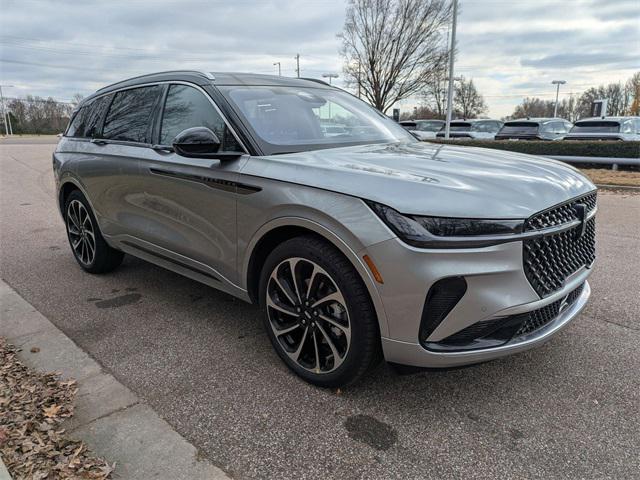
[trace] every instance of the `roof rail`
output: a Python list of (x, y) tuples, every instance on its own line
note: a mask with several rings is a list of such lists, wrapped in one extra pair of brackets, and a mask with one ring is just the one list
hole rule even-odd
[(310, 81), (328, 86), (334, 87), (330, 84), (323, 80), (315, 78), (303, 77), (298, 77), (302, 80), (305, 80)]
[(96, 93), (97, 93), (122, 83), (129, 82), (129, 81), (162, 74), (182, 72), (183, 73), (191, 73), (203, 76), (209, 80), (214, 80), (215, 78), (213, 74), (205, 72), (193, 70), (171, 70), (169, 71), (155, 72), (153, 73), (140, 75), (122, 80), (105, 86), (97, 90)]

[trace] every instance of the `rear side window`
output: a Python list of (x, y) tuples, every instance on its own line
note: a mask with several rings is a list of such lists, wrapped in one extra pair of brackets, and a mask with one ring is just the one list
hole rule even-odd
[(110, 94), (97, 99), (85, 107), (87, 111), (82, 134), (83, 137), (92, 138), (96, 137), (99, 132), (98, 130), (103, 119), (112, 97)]
[(162, 87), (158, 85), (154, 86), (137, 88), (117, 92), (112, 103), (106, 118), (103, 130), (103, 137), (107, 139), (145, 143), (150, 143), (151, 121), (155, 104), (159, 97)]
[(82, 137), (84, 131), (86, 118), (87, 108), (83, 106), (73, 117), (67, 130), (65, 136), (70, 137)]
[(175, 137), (184, 130), (195, 127), (206, 127), (213, 131), (222, 143), (219, 151), (242, 151), (242, 149), (218, 112), (207, 97), (200, 91), (192, 87), (184, 85), (171, 85), (168, 92), (164, 109), (160, 135), (160, 143), (164, 145), (170, 145)]

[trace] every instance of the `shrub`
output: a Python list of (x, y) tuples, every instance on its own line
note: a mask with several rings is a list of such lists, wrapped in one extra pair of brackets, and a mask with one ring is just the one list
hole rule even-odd
[(535, 155), (558, 156), (595, 157), (630, 158), (640, 158), (640, 142), (610, 141), (515, 141), (501, 140), (497, 141), (485, 140), (452, 140), (436, 139), (429, 142), (466, 146), (470, 146), (504, 150)]

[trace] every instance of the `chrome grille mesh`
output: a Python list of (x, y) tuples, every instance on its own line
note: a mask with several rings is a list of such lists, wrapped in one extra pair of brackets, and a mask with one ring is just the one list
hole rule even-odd
[[(591, 265), (595, 259), (595, 216), (586, 222), (584, 234), (579, 234), (582, 228), (580, 225), (563, 232), (547, 235), (540, 238), (531, 239), (523, 241), (523, 262), (526, 276), (532, 286), (540, 297), (545, 297), (562, 288), (566, 279), (582, 267)], [(525, 223), (525, 231), (537, 230), (560, 225), (578, 219), (578, 204), (584, 204), (588, 213), (596, 207), (596, 193), (592, 192), (555, 207), (548, 209), (529, 218)]]

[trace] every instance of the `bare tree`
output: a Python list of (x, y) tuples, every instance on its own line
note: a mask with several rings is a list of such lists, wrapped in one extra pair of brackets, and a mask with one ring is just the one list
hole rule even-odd
[(625, 86), (625, 91), (628, 98), (628, 105), (627, 114), (636, 116), (640, 115), (640, 72), (636, 72), (627, 82)]
[(342, 54), (345, 60), (344, 70), (347, 84), (358, 89), (370, 103), (384, 113), (395, 103), (421, 91), (425, 85), (442, 66), (447, 58), (447, 49), (440, 29), (449, 22), (451, 17), (450, 3), (444, 0), (349, 0), (343, 32), (339, 36), (342, 40)]
[(84, 98), (84, 96), (83, 95), (79, 93), (75, 93), (72, 98), (71, 100), (71, 104), (73, 108), (76, 108)]
[(444, 119), (446, 115), (447, 89), (447, 71), (443, 69), (434, 73), (434, 74), (430, 80), (425, 85), (421, 95), (424, 106), (427, 107), (434, 112), (433, 118)]
[(473, 79), (467, 80), (462, 76), (459, 81), (454, 82), (455, 95), (454, 106), (456, 113), (466, 119), (469, 118), (474, 118), (487, 112), (487, 106), (482, 95), (478, 91), (473, 83)]

